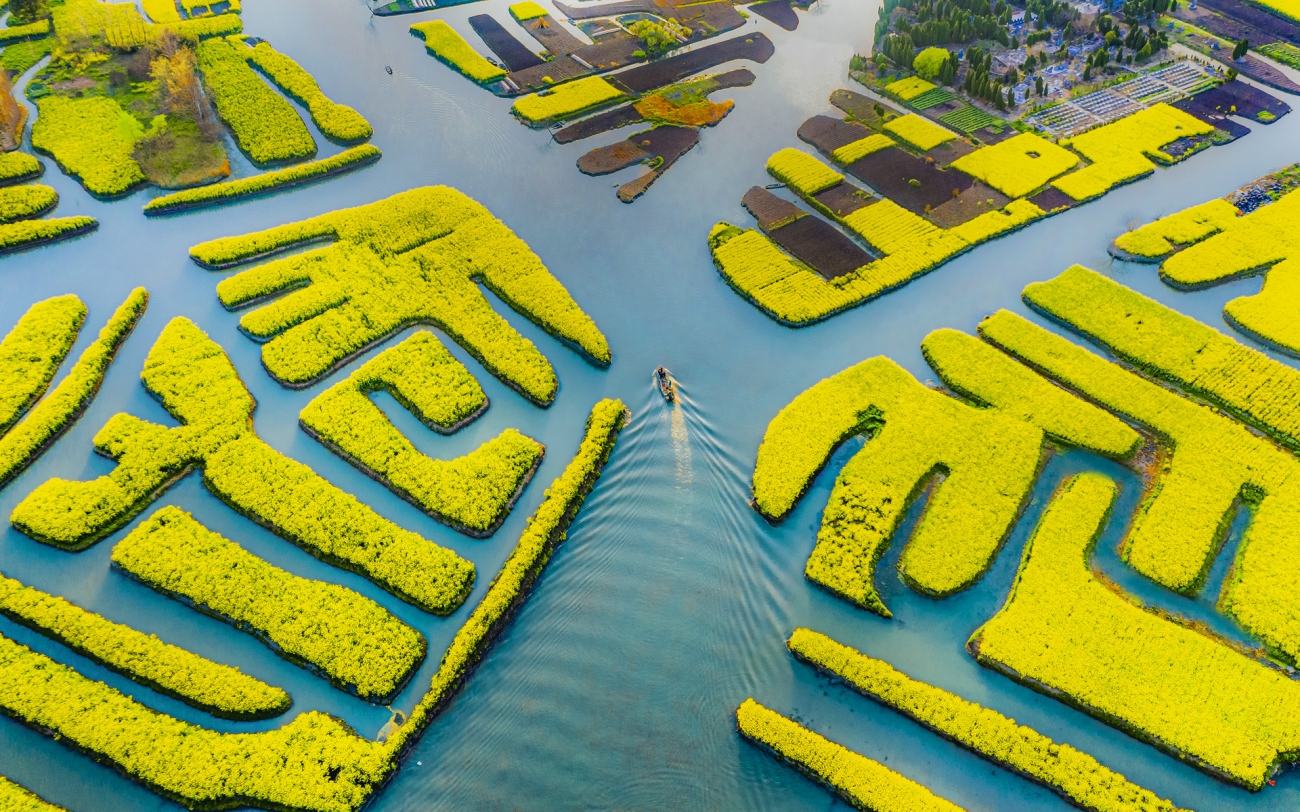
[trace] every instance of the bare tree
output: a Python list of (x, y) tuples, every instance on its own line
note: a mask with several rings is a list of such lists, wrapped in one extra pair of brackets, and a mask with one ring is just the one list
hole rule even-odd
[(159, 52), (150, 65), (150, 75), (157, 83), (163, 109), (167, 112), (192, 118), (206, 139), (214, 140), (219, 132), (215, 116), (205, 95), (196, 67), (196, 58), (193, 50), (183, 45), (167, 30), (159, 39)]

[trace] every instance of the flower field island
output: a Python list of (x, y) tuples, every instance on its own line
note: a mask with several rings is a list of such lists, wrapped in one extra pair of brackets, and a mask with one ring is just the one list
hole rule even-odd
[[(357, 810), (397, 768), (401, 755), (465, 681), (491, 642), (527, 595), (599, 475), (629, 414), (620, 401), (603, 399), (592, 409), (579, 450), (553, 484), (503, 565), (452, 639), (428, 688), (403, 723), (377, 741), (366, 739), (332, 716), (315, 711), (303, 711), (279, 728), (258, 733), (227, 733), (186, 722), (158, 711), (4, 636), (0, 636), (0, 679), (5, 713), (33, 727), (55, 733), (65, 743), (189, 808), (227, 808), (234, 804), (272, 809)], [(306, 581), (279, 570), (202, 526), (184, 511), (166, 506), (116, 545), (113, 566), (152, 586), (256, 634), (286, 657), (318, 670), (337, 685), (365, 696), (394, 691), (374, 680), (392, 665), (394, 679), (409, 677), (410, 664), (424, 658), (425, 640), (376, 604), (335, 584)], [(178, 412), (232, 401), (232, 414), (249, 407), (233, 390), (240, 382), (227, 376), (212, 392), (185, 380), (194, 369), (204, 378), (221, 381), (224, 355), (193, 328), (175, 321), (166, 329), (149, 361), (155, 394)], [(2, 613), (72, 641), (77, 629), (107, 629), (112, 623), (6, 578)], [(123, 646), (153, 646), (152, 667), (163, 653), (209, 671), (223, 694), (221, 710), (233, 712), (234, 691), (257, 687), (236, 670), (206, 662), (182, 650), (163, 649), (155, 637), (138, 640), (122, 626)], [(91, 648), (96, 657), (113, 663), (120, 655), (104, 639), (68, 645)], [(18, 788), (6, 783), (2, 790), (25, 799)], [(167, 359), (167, 350), (185, 357)]]
[(417, 451), (368, 397), (369, 392), (387, 391), (437, 432), (452, 433), (482, 414), (488, 406), (486, 396), (469, 371), (446, 351), (431, 333), (421, 332), (383, 353), (311, 401), (298, 418), (303, 429), (344, 458), (432, 516), (473, 536), (489, 536), (503, 521), (540, 463), (545, 447), (510, 428), (463, 457), (448, 461), (431, 459)]
[(4, 578), (0, 583), (0, 613), (20, 624), (28, 626), (133, 679), (217, 716), (238, 719), (252, 719), (277, 716), (288, 709), (290, 702), (287, 692), (243, 674), (237, 669), (215, 663), (79, 608), (62, 599), (24, 585), (13, 579)]
[(58, 368), (70, 350), (85, 320), (86, 308), (77, 297), (70, 295), (35, 303), (0, 344), (0, 363), (7, 390), (0, 404), (0, 424), (6, 431), (0, 439), (0, 488), (9, 483), (60, 437), (91, 403), (122, 342), (128, 337), (147, 306), (148, 294), (143, 288), (136, 288), (109, 319), (94, 342), (85, 349), (53, 391), (47, 391)]
[[(763, 33), (734, 33), (747, 19), (729, 0), (710, 0), (704, 3), (659, 5), (651, 3), (609, 4), (575, 8), (556, 2), (555, 8), (595, 40), (589, 45), (560, 26), (546, 7), (530, 1), (509, 6), (510, 21), (523, 29), (545, 49), (539, 57), (490, 14), (473, 15), (467, 22), (494, 56), (485, 56), (445, 20), (437, 19), (412, 24), (410, 33), (423, 40), (428, 53), (475, 83), (500, 96), (512, 98), (511, 114), (530, 128), (556, 128), (551, 136), (559, 145), (594, 137), (626, 126), (651, 125), (618, 142), (591, 150), (576, 162), (581, 173), (598, 176), (640, 165), (649, 170), (618, 187), (617, 199), (631, 204), (699, 142), (703, 128), (716, 126), (734, 107), (734, 100), (712, 101), (709, 95), (730, 88), (751, 86), (757, 78), (747, 66), (709, 75), (706, 70), (741, 59), (762, 65), (774, 54), (774, 45)], [(799, 22), (789, 0), (778, 0), (785, 8), (782, 27), (793, 31)], [(726, 35), (726, 40), (696, 46), (705, 39)], [(381, 9), (392, 9), (411, 0), (397, 0)], [(388, 13), (422, 10), (415, 6)]]
[(49, 186), (24, 183), (41, 177), (45, 166), (33, 157), (21, 152), (2, 152), (0, 156), (0, 255), (36, 247), (89, 232), (99, 225), (93, 217), (79, 216), (38, 219), (56, 208), (60, 199), (57, 192)]
[(480, 283), (527, 318), (595, 364), (608, 366), (611, 356), (605, 337), (526, 244), (477, 202), (448, 187), (426, 187), (405, 192), (382, 201), (246, 235), (219, 239), (194, 246), (190, 253), (196, 264), (214, 270), (228, 269), (311, 243), (326, 241), (328, 246), (261, 264), (221, 280), (216, 287), (221, 303), (231, 309), (251, 306), (291, 292), (240, 317), (241, 330), (263, 343), (262, 362), (274, 379), (291, 388), (311, 385), (372, 345), (413, 324), (433, 323), (453, 337), (490, 371), (535, 404), (548, 405), (554, 399), (558, 383), (551, 364), (534, 345), (494, 311), (476, 283)]
[(253, 400), (223, 350), (190, 321), (178, 317), (169, 323), (151, 349), (141, 377), (146, 388), (182, 425), (170, 429), (123, 413), (115, 416), (95, 436), (96, 450), (118, 462), (111, 474), (84, 483), (51, 478), (17, 505), (10, 519), (16, 528), (33, 538), (62, 549), (83, 550), (123, 526), (181, 478), (202, 464), (204, 485), (227, 504), (326, 561), (356, 571), (406, 601), (436, 614), (450, 614), (466, 599), (476, 574), (473, 565), (458, 555), (398, 527), (303, 465), (278, 453), (257, 438), (252, 425)]
[(802, 727), (797, 723), (749, 699), (737, 711), (737, 728), (746, 739), (772, 752), (777, 758), (790, 763), (814, 780), (825, 784), (856, 808), (882, 812), (886, 810), (916, 810), (920, 812), (955, 812), (961, 808), (935, 795), (923, 786), (891, 770), (880, 763), (852, 752)]
[(247, 630), (269, 643), (279, 655), (321, 674), (336, 686), (374, 702), (390, 701), (426, 654), (425, 639), (376, 603), (338, 585), (298, 578), (269, 564), (205, 528), (182, 510), (164, 507), (114, 547), (113, 564), (123, 572), (200, 610)]
[[(775, 522), (788, 516), (837, 447), (856, 434), (866, 438), (835, 478), (804, 577), (852, 604), (892, 618), (878, 591), (880, 563), (914, 501), (923, 505), (918, 521), (909, 524), (897, 565), (900, 581), (914, 591), (939, 599), (970, 588), (991, 566), (1053, 449), (1078, 448), (1115, 460), (1138, 475), (1141, 510), (1122, 523), (1117, 560), (1170, 594), (1200, 595), (1239, 510), (1249, 516), (1212, 605), (1260, 646), (1250, 648), (1207, 623), (1146, 605), (1088, 563), (1116, 502), (1116, 481), (1096, 471), (1077, 474), (1060, 485), (1024, 546), (1020, 567), (999, 611), (973, 632), (966, 648), (979, 663), (1097, 718), (1220, 780), (1258, 791), (1300, 752), (1294, 720), (1300, 689), (1292, 675), (1299, 656), (1293, 566), (1300, 549), (1294, 539), (1299, 506), (1293, 390), (1300, 378), (1294, 369), (1090, 270), (1078, 266), (1024, 289), (1025, 303), (1115, 354), (1119, 364), (1005, 309), (983, 320), (975, 337), (950, 328), (934, 331), (922, 342), (923, 355), (948, 392), (923, 386), (887, 358), (869, 359), (804, 391), (772, 420), (759, 448), (752, 483), (754, 509)], [(794, 656), (1001, 766), (1043, 783), (1085, 809), (1173, 809), (1172, 804), (1132, 786), (1082, 752), (1054, 744), (998, 715), (899, 674), (894, 668), (813, 631), (798, 628), (788, 643)], [(832, 778), (812, 750), (784, 751), (751, 734), (740, 731), (842, 795), (845, 778)], [(1129, 240), (1133, 249), (1204, 232), (1215, 210)]]
[(1172, 286), (1192, 290), (1255, 274), (1264, 274), (1265, 282), (1259, 294), (1233, 299), (1223, 308), (1226, 321), (1241, 332), (1289, 354), (1300, 354), (1300, 323), (1291, 292), (1300, 264), (1300, 196), (1294, 193), (1300, 185), (1300, 166), (1294, 166), (1254, 182), (1224, 199), (1217, 199), (1177, 212), (1119, 236), (1112, 245), (1112, 253), (1120, 258), (1160, 263), (1160, 278)]
[[(299, 164), (317, 154), (317, 145), (304, 120), (303, 113), (326, 139), (345, 145), (360, 144), (374, 133), (369, 123), (354, 109), (331, 100), (300, 64), (265, 41), (244, 39), (238, 3), (220, 3), (217, 14), (209, 6), (150, 1), (142, 14), (134, 6), (90, 0), (67, 0), (34, 6), (38, 26), (20, 37), (17, 28), (4, 53), (4, 66), (13, 77), (28, 74), (23, 94), (36, 110), (31, 125), (31, 148), (49, 156), (94, 197), (111, 201), (147, 185), (171, 190), (199, 187), (204, 192), (159, 205), (173, 212), (293, 187), (358, 168), (379, 158), (376, 148)], [(45, 187), (15, 187), (0, 198), (0, 221), (13, 224), (0, 226), (0, 247), (16, 248), (70, 236), (95, 227), (89, 217), (28, 220), (52, 208), (58, 197), (18, 207), (19, 190)], [(212, 185), (232, 175), (227, 145), (233, 142), (257, 167), (298, 165)], [(14, 151), (22, 146), (23, 120), (17, 121), (17, 137), (0, 146)], [(26, 117), (26, 108), (14, 101), (11, 106)]]
[[(948, 85), (964, 81), (977, 98), (989, 80), (994, 55), (971, 46), (963, 63), (955, 52), (932, 46), (913, 56), (912, 40), (891, 34), (879, 43), (874, 63), (856, 56), (849, 75), (875, 95), (837, 89), (828, 100), (843, 116), (816, 115), (799, 126), (796, 136), (821, 154), (820, 160), (805, 148), (787, 147), (770, 156), (766, 169), (777, 184), (751, 188), (741, 201), (758, 222), (757, 230), (719, 221), (708, 235), (714, 267), (735, 291), (781, 324), (796, 327), (817, 322), (881, 296), (985, 242), (1100, 197), (1119, 186), (1151, 176), (1158, 165), (1171, 166), (1211, 146), (1229, 143), (1251, 131), (1230, 117), (1250, 115), (1268, 125), (1291, 110), (1287, 104), (1258, 89), (1188, 61), (1176, 61), (1126, 81), (1146, 91), (1098, 116), (1087, 114), (1068, 129), (1045, 125), (1033, 115), (1007, 118), (1008, 91), (1005, 77), (992, 83), (999, 118), (970, 105), (934, 82), (925, 58), (933, 54)], [(1050, 15), (1071, 16), (1070, 6), (1052, 5)], [(912, 9), (929, 16), (934, 4), (918, 3)], [(965, 33), (934, 34), (960, 43)], [(792, 193), (790, 201), (769, 190), (782, 187)], [(1046, 29), (1029, 36), (1042, 43)], [(1047, 53), (1067, 53), (1059, 43)]]
[(984, 756), (992, 762), (1049, 786), (1079, 808), (1099, 810), (1130, 808), (1175, 809), (1172, 804), (1135, 785), (1069, 745), (1059, 745), (1032, 730), (985, 708), (910, 678), (886, 664), (840, 644), (826, 636), (807, 629), (796, 629), (788, 643), (793, 656), (826, 674), (846, 681), (853, 689)]
[(15, 812), (61, 812), (64, 808), (47, 803), (38, 796), (18, 785), (0, 776), (0, 801), (4, 802), (7, 809), (11, 809)]

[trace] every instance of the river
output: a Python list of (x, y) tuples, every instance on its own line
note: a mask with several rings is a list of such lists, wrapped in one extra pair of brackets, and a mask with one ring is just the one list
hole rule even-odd
[[(1087, 752), (1179, 806), (1204, 810), (1300, 807), (1300, 776), (1287, 772), (1258, 795), (1227, 786), (1121, 733), (977, 665), (962, 648), (968, 635), (1002, 605), (1027, 534), (1055, 485), (1074, 470), (1103, 469), (1121, 480), (1123, 501), (1098, 551), (1102, 568), (1142, 596), (1191, 615), (1210, 617), (1211, 602), (1163, 595), (1119, 564), (1113, 544), (1138, 498), (1130, 473), (1088, 453), (1061, 454), (1044, 471), (1031, 505), (994, 567), (974, 589), (940, 602), (913, 594), (896, 577), (897, 544), (879, 568), (878, 587), (896, 619), (867, 614), (812, 587), (801, 575), (834, 474), (855, 445), (842, 450), (787, 522), (772, 528), (746, 504), (756, 447), (771, 416), (809, 385), (867, 357), (889, 355), (924, 381), (936, 377), (920, 356), (919, 341), (939, 326), (971, 331), (983, 316), (1004, 307), (1029, 315), (1018, 295), (1023, 286), (1081, 262), (1223, 330), (1222, 303), (1259, 288), (1258, 278), (1188, 295), (1162, 286), (1152, 267), (1111, 263), (1105, 246), (1127, 227), (1217, 196), (1300, 159), (1300, 115), (1293, 115), (1088, 204), (976, 249), (903, 289), (816, 326), (793, 330), (777, 325), (731, 291), (712, 267), (705, 237), (716, 220), (753, 225), (738, 201), (748, 187), (769, 182), (763, 165), (809, 115), (833, 112), (826, 97), (846, 80), (848, 57), (869, 46), (876, 13), (848, 0), (821, 0), (789, 33), (755, 16), (746, 28), (765, 31), (777, 48), (753, 85), (714, 96), (736, 99), (736, 109), (634, 205), (619, 204), (613, 190), (641, 170), (591, 179), (573, 165), (586, 150), (627, 137), (626, 130), (562, 147), (511, 119), (508, 105), (431, 58), (406, 27), (439, 16), (475, 42), (466, 19), (487, 12), (507, 23), (507, 0), (491, 0), (408, 17), (372, 18), (359, 0), (255, 0), (244, 5), (245, 30), (297, 59), (335, 100), (354, 106), (371, 121), (384, 158), (373, 167), (284, 195), (170, 218), (145, 219), (139, 209), (155, 191), (108, 203), (93, 200), (48, 158), (45, 180), (63, 196), (58, 215), (91, 214), (102, 224), (88, 237), (0, 260), (0, 324), (7, 328), (36, 300), (73, 291), (91, 308), (74, 357), (133, 286), (145, 285), (152, 301), (87, 414), (50, 452), (0, 495), (2, 514), (51, 475), (85, 480), (112, 468), (90, 448), (93, 434), (117, 411), (171, 423), (138, 382), (143, 358), (164, 324), (178, 314), (193, 319), (226, 348), (256, 399), (258, 434), (395, 521), (472, 559), (480, 570), (472, 607), (575, 448), (591, 405), (601, 397), (621, 397), (635, 414), (602, 478), (528, 602), (460, 696), (428, 729), (399, 773), (370, 807), (378, 812), (406, 810), (789, 810), (843, 808), (828, 792), (740, 740), (733, 711), (749, 696), (975, 810), (1066, 809), (1060, 798), (825, 680), (790, 657), (783, 644), (793, 627), (809, 626)], [(559, 396), (548, 410), (528, 405), (449, 341), (452, 352), (474, 371), (493, 402), (485, 416), (452, 438), (436, 436), (384, 395), (379, 402), (417, 446), (436, 457), (458, 456), (512, 426), (548, 445), (545, 463), (508, 520), (489, 541), (470, 539), (439, 525), (311, 440), (297, 425), (298, 411), (323, 387), (286, 391), (264, 374), (254, 345), (215, 299), (217, 275), (194, 266), (186, 252), (194, 244), (372, 201), (426, 184), (449, 184), (483, 203), (527, 241), (608, 336), (615, 360), (607, 371), (594, 368), (498, 302), (499, 309), (552, 360), (560, 378)], [(6, 525), (0, 537), (0, 571), (286, 688), (299, 709), (325, 709), (373, 737), (390, 713), (337, 691), (245, 635), (128, 580), (107, 566), (114, 537), (76, 555), (33, 542)], [(209, 526), (295, 574), (339, 582), (379, 601), (430, 639), (430, 657), (393, 706), (407, 711), (423, 692), (466, 608), (443, 620), (407, 606), (360, 577), (329, 567), (224, 507), (191, 475), (156, 503), (180, 505)], [(110, 770), (8, 719), (0, 719), (0, 772), (73, 811), (180, 809)], [(2, 619), (0, 631), (177, 717), (225, 730), (267, 730), (285, 722), (225, 723), (141, 687)], [(683, 384), (679, 406), (664, 404), (650, 378), (661, 363)], [(337, 151), (312, 128), (324, 156)]]

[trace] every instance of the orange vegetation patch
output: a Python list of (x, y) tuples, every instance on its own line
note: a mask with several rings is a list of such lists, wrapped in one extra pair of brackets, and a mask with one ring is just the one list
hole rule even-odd
[(644, 118), (650, 121), (699, 127), (715, 125), (734, 108), (734, 101), (728, 100), (716, 104), (706, 99), (679, 106), (674, 105), (661, 95), (651, 95), (635, 103), (634, 108)]

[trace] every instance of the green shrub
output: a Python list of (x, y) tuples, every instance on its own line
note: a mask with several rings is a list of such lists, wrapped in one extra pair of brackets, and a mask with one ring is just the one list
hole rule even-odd
[(113, 197), (125, 194), (145, 181), (143, 172), (132, 156), (135, 138), (124, 134), (124, 122), (142, 131), (138, 122), (110, 98), (102, 96), (75, 98), (50, 95), (37, 100), (38, 114), (32, 128), (32, 144), (35, 149), (51, 155), (67, 173), (78, 178), (90, 193), (103, 197)]
[(630, 416), (621, 400), (604, 399), (595, 404), (587, 420), (585, 433), (577, 452), (561, 474), (546, 491), (546, 496), (529, 520), (519, 540), (479, 603), (459, 630), (443, 657), (429, 689), (412, 710), (409, 718), (387, 742), (390, 757), (398, 758), (467, 679), (496, 635), (502, 630), (545, 568), (554, 550), (565, 538), (568, 527), (600, 475), (620, 432)]
[(44, 166), (34, 157), (25, 153), (15, 151), (6, 153), (0, 153), (0, 184), (15, 183), (34, 179), (43, 174)]
[(6, 433), (26, 410), (46, 391), (58, 368), (75, 342), (85, 318), (87, 308), (76, 295), (66, 294), (33, 304), (0, 343), (0, 433)]
[[(97, 339), (87, 347), (62, 381), (44, 398), (27, 412), (21, 422), (11, 426), (0, 440), (0, 487), (8, 484), (60, 436), (85, 410), (97, 392), (116, 353), (142, 315), (147, 305), (148, 295), (144, 288), (136, 287), (99, 332)], [(67, 352), (76, 335), (76, 330), (52, 336), (51, 355), (37, 361), (41, 366), (51, 363), (52, 367), (27, 370), (21, 396), (7, 402), (5, 416), (12, 421), (47, 387), (53, 372)], [(55, 319), (54, 330), (67, 330), (70, 326), (65, 317)], [(32, 388), (33, 378), (39, 379), (39, 385)], [(5, 354), (5, 347), (0, 344), (0, 354)], [(84, 314), (84, 308), (77, 302), (78, 308)]]
[(11, 812), (68, 812), (64, 808), (50, 804), (24, 788), (0, 776), (0, 807)]
[(225, 38), (205, 40), (198, 48), (199, 65), (219, 116), (230, 128), (241, 149), (259, 166), (311, 157), (316, 153), (316, 146), (305, 124), (289, 102), (270, 88), (246, 61), (251, 51), (237, 35)]
[(489, 536), (502, 523), (541, 459), (545, 447), (511, 428), (464, 456), (446, 462), (421, 454), (367, 396), (373, 391), (387, 391), (434, 430), (453, 431), (479, 414), (488, 405), (484, 393), (468, 370), (457, 361), (431, 333), (422, 331), (373, 358), (349, 376), (313, 399), (300, 413), (299, 423), (310, 435), (436, 519), (477, 537)]
[(20, 220), (38, 217), (57, 206), (59, 196), (53, 188), (43, 185), (21, 185), (0, 188), (0, 223), (9, 223)]
[(217, 809), (248, 805), (322, 812), (352, 812), (369, 798), (376, 784), (393, 769), (381, 744), (360, 738), (346, 724), (322, 712), (304, 712), (279, 729), (256, 733), (220, 733), (157, 712), (101, 682), (96, 681), (0, 635), (0, 710), (28, 726), (51, 732), (63, 742), (113, 766), (157, 792), (193, 808)]
[(309, 282), (308, 286), (243, 316), (239, 325), (248, 334), (266, 342), (262, 350), (263, 364), (278, 381), (294, 387), (312, 384), (368, 347), (417, 322), (436, 324), (483, 363), (487, 369), (537, 404), (550, 404), (557, 388), (554, 370), (538, 349), (499, 316), (475, 283), (479, 281), (518, 312), (600, 365), (609, 364), (610, 354), (605, 337), (525, 243), (477, 202), (449, 187), (423, 187), (374, 203), (246, 235), (210, 241), (191, 248), (191, 256), (204, 267), (223, 268), (315, 241), (336, 240), (331, 246), (252, 268), (217, 284), (220, 301), (229, 309), (260, 301)]
[(804, 571), (807, 578), (863, 608), (889, 616), (873, 585), (874, 567), (889, 544), (909, 504), (937, 471), (945, 472), (900, 559), (899, 570), (910, 587), (937, 597), (966, 589), (980, 577), (996, 555), (1031, 490), (1041, 454), (1044, 434), (1037, 428), (996, 411), (978, 410), (918, 383), (910, 374), (886, 358), (873, 358), (822, 381), (800, 394), (771, 421), (759, 448), (753, 478), (754, 505), (766, 517), (779, 520), (789, 513), (838, 445), (856, 433), (870, 436), (864, 447), (850, 459), (837, 478), (823, 515), (817, 543)]
[(280, 89), (308, 108), (314, 122), (327, 138), (344, 143), (355, 143), (370, 138), (373, 131), (367, 120), (351, 107), (335, 103), (322, 92), (316, 80), (293, 59), (277, 51), (268, 43), (264, 41), (254, 46), (248, 56), (249, 60), (266, 74)]
[(941, 47), (929, 47), (919, 52), (913, 61), (912, 68), (922, 77), (929, 80), (933, 80), (939, 77), (940, 69), (949, 61), (950, 56), (947, 50)]
[(113, 564), (146, 584), (257, 636), (283, 657), (319, 673), (336, 686), (371, 702), (390, 702), (424, 658), (427, 646), (423, 637), (376, 602), (340, 585), (302, 578), (274, 566), (198, 523), (186, 512), (168, 505), (155, 513), (112, 549)]
[(220, 717), (232, 719), (257, 719), (278, 716), (290, 707), (290, 698), (286, 692), (242, 673), (238, 668), (217, 663), (76, 606), (60, 597), (45, 593), (0, 575), (0, 614), (66, 645), (71, 649), (135, 681)]
[(640, 40), (649, 54), (658, 54), (666, 51), (678, 45), (678, 39), (662, 25), (650, 20), (638, 20), (631, 23), (628, 27), (628, 31)]
[(1289, 43), (1278, 41), (1262, 44), (1257, 48), (1258, 52), (1292, 68), (1300, 69), (1300, 49)]
[(793, 654), (834, 679), (841, 680), (856, 691), (912, 719), (998, 765), (1043, 784), (1079, 808), (1101, 812), (1129, 812), (1133, 810), (1175, 812), (1175, 806), (1097, 762), (1092, 756), (1053, 740), (993, 710), (917, 680), (894, 669), (889, 663), (869, 657), (824, 635), (805, 628), (797, 628), (787, 644)]
[(433, 20), (412, 25), (410, 29), (411, 33), (423, 39), (429, 53), (477, 83), (486, 84), (493, 82), (505, 76), (507, 72), (499, 66), (490, 62), (476, 51), (449, 24), (442, 20)]
[(948, 387), (981, 405), (987, 405), (1038, 427), (1056, 441), (1084, 448), (1109, 457), (1121, 459), (1131, 456), (1141, 444), (1141, 437), (1121, 420), (1053, 385), (1029, 369), (975, 338), (955, 330), (941, 329), (930, 333), (921, 344), (922, 354)]
[(1289, 759), (1300, 747), (1294, 720), (1300, 712), (1300, 686), (1283, 673), (1243, 655), (1221, 640), (1141, 608), (1094, 577), (1088, 565), (1092, 547), (1105, 525), (1116, 488), (1112, 480), (1090, 472), (1071, 478), (1049, 505), (1026, 546), (1016, 580), (1002, 610), (973, 634), (969, 646), (981, 663), (1069, 703), (1216, 776), (1257, 791), (1282, 759)]
[(201, 464), (206, 487), (237, 510), (326, 561), (355, 571), (407, 601), (439, 615), (452, 612), (463, 602), (473, 584), (474, 566), (452, 552), (401, 528), (297, 462), (277, 452), (257, 437), (252, 426), (253, 401), (223, 350), (189, 320), (177, 318), (168, 323), (146, 359), (142, 378), (146, 388), (182, 425), (170, 429), (123, 413), (112, 417), (94, 438), (97, 451), (119, 462), (112, 473), (84, 483), (53, 478), (39, 486), (15, 508), (10, 520), (19, 530), (39, 540), (66, 549), (82, 549), (121, 527), (177, 480)]
[(937, 119), (945, 125), (969, 135), (980, 129), (987, 127), (994, 128), (998, 133), (1002, 132), (1006, 122), (975, 107), (967, 106), (944, 114)]
[(367, 144), (348, 149), (334, 156), (236, 180), (210, 184), (157, 197), (144, 206), (145, 215), (164, 215), (207, 206), (233, 202), (328, 178), (377, 161), (381, 155), (379, 148)]
[(770, 751), (780, 760), (790, 764), (813, 780), (829, 788), (854, 807), (869, 812), (960, 812), (961, 808), (935, 795), (929, 790), (878, 762), (849, 750), (805, 728), (801, 725), (759, 704), (750, 698), (740, 705), (736, 713), (738, 732), (748, 740)]

